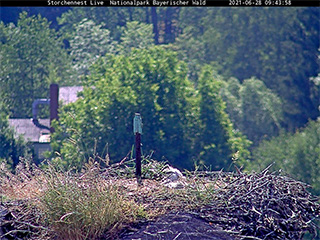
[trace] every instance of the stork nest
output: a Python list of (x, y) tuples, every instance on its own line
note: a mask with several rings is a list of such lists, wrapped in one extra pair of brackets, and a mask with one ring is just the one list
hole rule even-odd
[[(301, 239), (306, 233), (316, 239), (320, 212), (319, 197), (312, 195), (308, 190), (309, 186), (304, 183), (282, 175), (277, 172), (270, 173), (268, 168), (259, 173), (227, 172), (193, 172), (185, 173), (185, 178), (181, 179), (184, 188), (176, 189), (168, 188), (162, 184), (166, 176), (162, 174), (166, 165), (151, 160), (146, 165), (148, 170), (144, 173), (143, 186), (137, 186), (136, 182), (132, 175), (132, 168), (127, 166), (125, 160), (120, 164), (112, 165), (104, 169), (98, 169), (104, 181), (119, 186), (119, 190), (124, 196), (142, 206), (147, 213), (147, 218), (127, 225), (117, 234), (119, 239), (191, 239), (192, 231), (198, 231), (194, 236), (198, 239), (203, 239), (198, 229), (206, 229), (206, 239)], [(0, 207), (0, 239), (49, 239), (52, 234), (52, 229), (43, 219), (41, 209), (36, 206), (37, 197), (30, 196), (25, 199), (2, 201)], [(108, 235), (108, 228), (105, 234), (96, 239), (115, 239), (114, 235)], [(174, 225), (175, 216), (182, 216), (181, 219), (187, 219), (184, 226), (182, 221)], [(39, 177), (39, 173), (35, 174), (31, 173), (26, 178), (33, 182), (32, 176)], [(2, 181), (2, 196), (5, 196), (5, 186)], [(230, 237), (218, 238), (222, 234)], [(178, 228), (167, 231), (173, 226)], [(199, 227), (190, 227), (193, 223)], [(148, 231), (152, 225), (153, 232)], [(24, 185), (28, 183), (23, 179)]]
[(301, 239), (306, 232), (312, 233), (315, 238), (317, 234), (317, 226), (313, 220), (320, 217), (320, 211), (319, 198), (311, 195), (307, 190), (309, 186), (306, 184), (287, 177), (274, 174), (269, 174), (267, 169), (260, 173), (255, 173), (247, 174), (243, 173), (226, 175), (225, 177), (219, 176), (219, 179), (224, 182), (224, 187), (217, 189), (210, 203), (199, 209), (199, 215), (208, 221), (217, 225), (239, 236), (254, 237), (257, 239)]

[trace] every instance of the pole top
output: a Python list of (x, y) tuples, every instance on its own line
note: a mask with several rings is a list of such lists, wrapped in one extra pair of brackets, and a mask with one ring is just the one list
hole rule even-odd
[(142, 134), (142, 119), (140, 113), (135, 113), (135, 116), (133, 120), (133, 131), (135, 135), (137, 133)]

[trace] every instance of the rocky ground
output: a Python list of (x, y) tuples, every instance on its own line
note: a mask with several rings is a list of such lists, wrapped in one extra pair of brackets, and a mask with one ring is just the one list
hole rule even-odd
[(234, 236), (221, 228), (213, 225), (213, 224), (201, 218), (197, 215), (189, 213), (179, 213), (169, 213), (164, 215), (160, 217), (154, 221), (143, 223), (127, 229), (121, 235), (120, 239), (123, 240), (189, 240), (198, 240), (202, 239), (213, 240), (235, 240), (241, 238)]

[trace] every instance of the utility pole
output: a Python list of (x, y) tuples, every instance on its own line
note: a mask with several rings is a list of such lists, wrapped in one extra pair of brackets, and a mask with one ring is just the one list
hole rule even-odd
[(142, 125), (142, 121), (140, 113), (135, 113), (135, 116), (133, 122), (133, 129), (135, 136), (135, 144), (136, 162), (136, 175), (138, 187), (142, 185), (141, 172), (141, 143)]

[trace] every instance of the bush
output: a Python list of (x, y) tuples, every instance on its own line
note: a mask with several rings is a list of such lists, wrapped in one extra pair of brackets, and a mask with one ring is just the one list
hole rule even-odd
[(59, 125), (55, 126), (56, 131), (52, 139), (53, 149), (61, 154), (59, 160), (64, 167), (76, 167), (80, 169), (90, 156), (96, 159), (104, 158), (108, 152), (112, 163), (120, 160), (129, 152), (134, 141), (132, 129), (132, 121), (136, 112), (140, 112), (143, 120), (143, 132), (142, 137), (143, 149), (145, 153), (153, 151), (156, 159), (167, 159), (171, 164), (181, 168), (192, 169), (194, 161), (201, 161), (218, 169), (225, 168), (227, 169), (231, 162), (231, 155), (238, 152), (241, 159), (248, 154), (247, 147), (249, 143), (241, 134), (235, 133), (226, 113), (224, 104), (219, 94), (220, 85), (210, 70), (204, 70), (198, 90), (188, 78), (188, 70), (185, 62), (178, 60), (176, 54), (159, 46), (151, 48), (138, 50), (134, 49), (127, 56), (119, 55), (108, 55), (98, 60), (91, 69), (91, 75), (86, 77), (85, 86), (82, 96), (77, 102), (68, 105), (60, 110), (60, 120)]
[(9, 118), (8, 112), (5, 106), (5, 102), (0, 101), (0, 162), (4, 162), (13, 170), (18, 163), (20, 157), (25, 157), (30, 156), (30, 149), (27, 144), (28, 143), (25, 143), (22, 137), (15, 138), (14, 134), (14, 130), (9, 126), (8, 118)]

